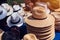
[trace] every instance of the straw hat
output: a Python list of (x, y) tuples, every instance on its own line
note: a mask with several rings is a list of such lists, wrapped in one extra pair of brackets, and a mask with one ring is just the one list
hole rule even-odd
[(45, 8), (44, 8), (41, 6), (36, 6), (38, 7), (34, 7), (32, 11), (32, 16), (37, 19), (43, 19), (47, 17), (46, 14)]
[[(54, 28), (52, 24), (51, 27), (49, 25), (50, 28), (44, 30), (44, 28), (36, 28), (32, 29), (32, 27), (30, 25), (31, 28), (28, 28), (28, 25), (27, 28), (28, 32), (29, 32), (40, 35), (44, 35), (51, 34), (52, 30), (51, 32), (52, 28), (54, 31)], [(40, 30), (41, 29), (43, 30)], [(48, 31), (48, 29), (49, 29), (49, 30)]]
[(52, 11), (56, 11), (54, 10), (59, 8), (59, 0), (49, 0), (48, 4), (47, 2), (49, 9)]
[(32, 16), (27, 17), (29, 18), (25, 18), (25, 22), (30, 25), (34, 27), (39, 27), (37, 28), (42, 27), (46, 27), (53, 24), (54, 20), (55, 20), (53, 16), (48, 14), (47, 13), (47, 18), (43, 20), (39, 20), (32, 18)]
[(49, 26), (53, 24), (52, 21), (53, 23), (55, 19), (53, 18), (54, 17), (49, 14), (46, 14), (45, 9), (42, 7), (37, 7), (39, 6), (35, 7), (34, 6), (32, 13), (32, 15), (26, 18), (25, 17), (25, 22), (30, 25), (34, 27), (45, 27)]
[[(42, 28), (39, 28), (35, 27), (37, 28), (30, 26), (32, 27), (28, 26), (27, 25), (27, 30), (34, 32), (45, 33), (51, 30), (52, 28), (51, 29), (52, 25)], [(49, 28), (48, 29), (48, 27), (49, 27)]]
[(24, 7), (25, 7), (25, 3), (21, 3), (21, 6)]
[(55, 29), (58, 31), (60, 31), (60, 12), (54, 12), (50, 13), (55, 17)]
[(57, 12), (60, 12), (60, 8), (54, 10)]
[[(37, 39), (38, 38), (41, 40), (53, 40), (55, 38), (55, 34), (52, 30), (50, 35), (41, 36), (37, 35)], [(41, 38), (40, 39), (40, 37), (41, 37)]]
[(10, 27), (15, 26), (19, 27), (23, 25), (23, 20), (22, 16), (21, 16), (16, 12), (14, 13), (10, 16), (8, 17), (7, 21), (7, 25)]
[(4, 33), (4, 31), (0, 29), (0, 40), (2, 40), (2, 37)]
[(7, 3), (4, 3), (0, 5), (7, 10), (7, 16), (11, 15), (13, 12), (13, 8), (9, 5)]
[(34, 34), (30, 33), (25, 35), (24, 34), (23, 40), (38, 40), (36, 36)]
[(4, 19), (7, 15), (7, 11), (2, 7), (0, 5), (0, 20)]
[(60, 12), (52, 12), (51, 14), (55, 17), (57, 23), (58, 20), (59, 22), (60, 20)]
[(23, 8), (18, 5), (14, 5), (13, 8), (14, 12), (18, 12), (21, 16), (24, 16), (25, 12), (24, 12)]
[(50, 13), (50, 9), (48, 8), (46, 3), (42, 2), (36, 2), (36, 6), (41, 6), (45, 8), (46, 13), (50, 14), (48, 13)]
[(14, 11), (18, 11), (22, 9), (21, 8), (19, 5), (13, 5), (13, 9)]

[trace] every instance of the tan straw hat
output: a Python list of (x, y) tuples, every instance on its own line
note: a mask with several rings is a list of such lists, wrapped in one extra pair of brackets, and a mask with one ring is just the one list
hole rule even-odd
[(25, 35), (24, 34), (23, 40), (38, 40), (36, 36), (34, 34), (30, 33)]
[(47, 17), (46, 14), (45, 8), (44, 8), (41, 6), (36, 6), (38, 7), (34, 7), (32, 11), (32, 16), (37, 19), (43, 19)]
[(2, 40), (2, 36), (4, 32), (4, 31), (0, 29), (0, 40)]

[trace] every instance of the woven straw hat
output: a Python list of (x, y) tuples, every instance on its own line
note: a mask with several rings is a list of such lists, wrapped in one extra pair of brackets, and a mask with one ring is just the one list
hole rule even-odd
[(47, 17), (46, 14), (46, 12), (44, 8), (39, 6), (35, 7), (34, 7), (32, 11), (32, 16), (37, 19), (43, 19)]
[(0, 40), (2, 40), (2, 37), (4, 33), (4, 31), (0, 29)]
[(7, 15), (7, 11), (2, 7), (0, 5), (0, 20), (4, 19)]
[(25, 35), (24, 34), (23, 40), (38, 40), (36, 36), (34, 34), (30, 33)]
[(17, 12), (14, 13), (10, 16), (8, 17), (7, 21), (7, 25), (10, 27), (15, 26), (19, 27), (23, 25), (23, 20), (22, 15), (21, 17), (18, 13), (17, 15)]
[(39, 20), (35, 19), (31, 16), (30, 16), (27, 18), (25, 18), (25, 22), (30, 25), (34, 27), (39, 27), (37, 28), (42, 27), (46, 27), (53, 24), (54, 20), (55, 20), (53, 16), (48, 14), (47, 13), (47, 18), (42, 20)]
[(9, 16), (13, 13), (13, 9), (9, 4), (5, 3), (1, 4), (1, 6), (7, 10), (7, 16)]

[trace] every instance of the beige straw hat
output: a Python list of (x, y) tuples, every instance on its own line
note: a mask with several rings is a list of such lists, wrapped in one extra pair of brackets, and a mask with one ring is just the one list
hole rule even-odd
[(47, 18), (43, 20), (38, 20), (31, 17), (33, 16), (31, 16), (27, 18), (25, 18), (25, 22), (30, 25), (34, 27), (39, 27), (37, 28), (41, 27), (39, 28), (44, 27), (46, 27), (52, 25), (55, 19), (54, 18), (52, 15), (47, 14)]
[(25, 35), (24, 34), (23, 40), (38, 40), (36, 36), (34, 34), (30, 33)]
[(60, 31), (60, 12), (54, 12), (50, 13), (55, 17), (55, 29), (58, 31)]
[(37, 19), (43, 19), (47, 17), (46, 15), (45, 8), (44, 8), (41, 6), (36, 6), (38, 7), (34, 7), (32, 11), (32, 16)]

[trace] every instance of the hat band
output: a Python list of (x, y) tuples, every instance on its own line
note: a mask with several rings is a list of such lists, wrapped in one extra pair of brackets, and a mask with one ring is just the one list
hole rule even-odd
[(10, 21), (12, 24), (16, 24), (20, 22), (20, 20), (19, 18), (18, 22), (14, 22)]
[(9, 10), (11, 9), (7, 10), (7, 12), (11, 11)]
[(20, 11), (18, 10), (22, 10), (20, 9), (15, 11), (14, 12)]
[(0, 13), (0, 16), (3, 12), (2, 10)]
[(47, 18), (48, 17), (37, 19), (39, 18), (35, 18), (32, 16), (34, 19), (39, 20), (43, 20)]

